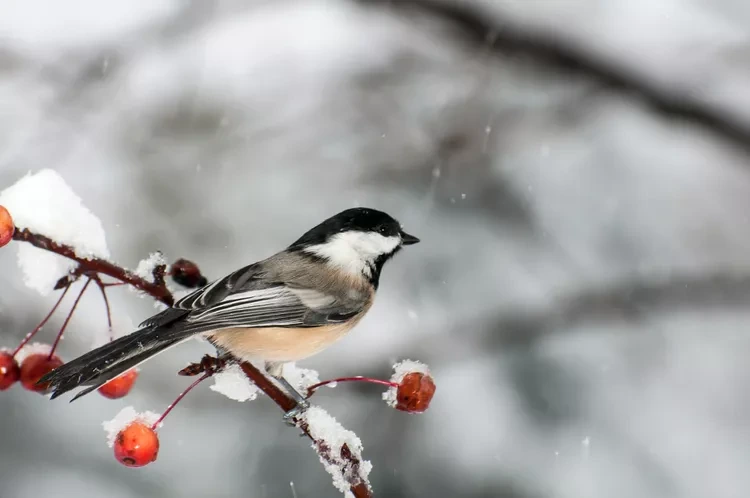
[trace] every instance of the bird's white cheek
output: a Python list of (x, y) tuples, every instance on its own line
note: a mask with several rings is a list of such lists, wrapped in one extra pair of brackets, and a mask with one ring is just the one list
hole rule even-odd
[(351, 232), (344, 232), (336, 235), (324, 244), (308, 247), (306, 251), (328, 259), (331, 263), (345, 271), (357, 274), (368, 273), (370, 262), (383, 255), (392, 253), (401, 243), (401, 239), (397, 236), (385, 237), (377, 233)]
[(401, 241), (400, 237), (394, 236), (386, 237), (376, 233), (366, 233), (361, 235), (358, 239), (352, 241), (352, 245), (356, 247), (361, 256), (365, 258), (376, 258), (382, 255), (391, 253), (397, 248)]

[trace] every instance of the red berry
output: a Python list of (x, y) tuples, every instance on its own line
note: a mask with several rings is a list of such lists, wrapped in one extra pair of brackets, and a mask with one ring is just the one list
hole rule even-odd
[(420, 413), (427, 410), (434, 394), (436, 389), (434, 382), (429, 375), (419, 372), (410, 372), (405, 375), (397, 388), (396, 405), (396, 409), (412, 413)]
[(139, 422), (133, 422), (117, 434), (114, 445), (114, 453), (117, 460), (124, 465), (130, 467), (139, 467), (144, 466), (156, 460), (159, 448), (159, 441), (156, 432), (150, 427)]
[(9, 353), (4, 351), (0, 351), (0, 392), (9, 388), (20, 378), (20, 368), (14, 357)]
[(49, 386), (48, 383), (38, 385), (36, 384), (42, 376), (62, 365), (63, 361), (58, 357), (54, 355), (50, 358), (47, 354), (38, 353), (27, 356), (23, 361), (20, 368), (20, 380), (24, 388), (31, 391), (43, 393), (46, 392)]
[(135, 369), (131, 369), (101, 386), (98, 390), (100, 394), (110, 399), (117, 399), (123, 397), (129, 393), (138, 376), (138, 371)]
[(10, 214), (6, 208), (0, 205), (0, 247), (2, 247), (9, 243), (12, 239), (15, 229), (14, 223), (12, 218)]

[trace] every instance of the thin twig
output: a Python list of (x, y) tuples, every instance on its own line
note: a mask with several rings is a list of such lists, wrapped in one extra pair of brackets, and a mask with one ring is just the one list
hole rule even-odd
[(351, 377), (343, 377), (322, 381), (307, 388), (307, 397), (312, 396), (317, 389), (326, 385), (335, 384), (343, 382), (364, 382), (386, 386), (391, 387), (398, 387), (399, 384), (391, 381), (362, 376), (355, 376)]
[(26, 335), (19, 345), (15, 350), (12, 355), (13, 356), (17, 355), (20, 351), (34, 336), (44, 326), (54, 313), (61, 303), (69, 289), (70, 285), (64, 287), (63, 291), (58, 300), (47, 315), (45, 317), (33, 330)]
[(91, 279), (89, 278), (84, 284), (79, 294), (76, 298), (65, 320), (52, 345), (51, 349), (49, 353), (48, 358), (52, 358), (57, 347), (63, 335), (65, 330), (75, 311), (82, 297), (90, 283)]
[(114, 339), (113, 326), (112, 321), (110, 304), (106, 292), (105, 284), (102, 282), (100, 277), (97, 274), (91, 277), (96, 283), (99, 289), (103, 299), (105, 305), (107, 317), (109, 339), (111, 343)]
[(202, 376), (197, 379), (178, 395), (176, 399), (169, 405), (156, 421), (152, 424), (151, 429), (156, 430), (159, 425), (180, 401), (194, 388), (200, 383), (213, 375), (214, 371), (206, 371)]

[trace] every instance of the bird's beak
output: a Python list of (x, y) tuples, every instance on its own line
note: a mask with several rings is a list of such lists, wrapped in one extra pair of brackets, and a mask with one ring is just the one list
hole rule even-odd
[(420, 242), (420, 239), (403, 231), (402, 230), (400, 234), (402, 241), (402, 245), (411, 245)]

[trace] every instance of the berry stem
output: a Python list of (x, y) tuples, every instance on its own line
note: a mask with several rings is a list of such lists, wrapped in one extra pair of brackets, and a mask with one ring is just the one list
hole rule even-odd
[(194, 388), (200, 383), (204, 380), (212, 376), (214, 372), (212, 371), (206, 371), (203, 375), (196, 380), (177, 396), (177, 397), (166, 409), (159, 418), (159, 419), (152, 424), (151, 429), (156, 430), (166, 417), (181, 400)]
[(12, 356), (16, 356), (21, 350), (39, 331), (47, 322), (51, 317), (59, 306), (71, 286), (67, 284), (64, 288), (62, 293), (57, 301), (49, 312), (41, 322), (30, 332), (26, 335), (12, 354)]
[(75, 300), (61, 328), (56, 337), (49, 354), (48, 357), (50, 360), (53, 356), (55, 351), (72, 316), (75, 310), (83, 295), (91, 281), (90, 277), (84, 284), (81, 290)]
[(112, 327), (112, 323), (111, 310), (105, 286), (100, 277), (96, 274), (93, 278), (95, 281), (102, 295), (106, 310), (108, 327), (109, 339), (110, 342), (114, 340), (114, 335)]
[(392, 387), (398, 387), (397, 383), (389, 381), (361, 376), (355, 376), (353, 377), (349, 377), (337, 378), (323, 381), (313, 385), (308, 388), (308, 397), (312, 396), (317, 389), (321, 387), (332, 383), (360, 381)]

